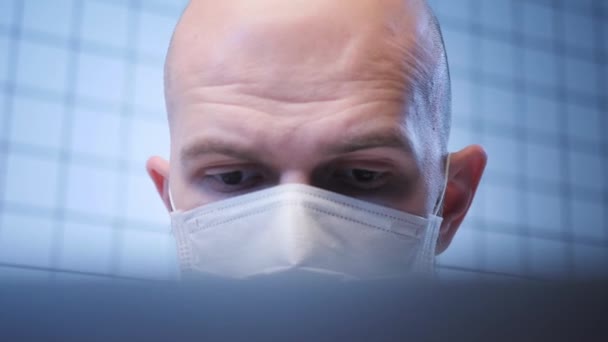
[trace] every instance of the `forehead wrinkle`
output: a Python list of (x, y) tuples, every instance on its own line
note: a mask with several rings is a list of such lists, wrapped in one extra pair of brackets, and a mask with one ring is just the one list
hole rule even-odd
[(393, 69), (402, 79), (407, 80), (407, 84), (413, 88), (425, 88), (428, 82), (433, 78), (433, 74), (439, 62), (442, 50), (434, 38), (436, 35), (433, 25), (431, 25), (428, 10), (423, 6), (415, 6), (412, 11), (405, 12), (400, 15), (393, 15), (385, 20), (383, 27), (383, 34), (379, 35), (383, 37), (387, 48), (388, 55), (392, 60)]
[[(219, 75), (227, 79), (216, 78), (211, 81), (220, 82), (230, 80), (227, 76), (232, 71), (234, 77), (239, 77), (244, 84), (259, 85), (261, 79), (268, 81), (267, 88), (276, 92), (275, 99), (281, 99), (279, 90), (286, 92), (291, 88), (298, 90), (290, 93), (284, 100), (295, 100), (294, 96), (312, 97), (331, 92), (330, 79), (340, 81), (340, 75), (344, 78), (363, 79), (374, 77), (391, 81), (403, 91), (403, 96), (412, 99), (417, 91), (416, 100), (426, 103), (424, 107), (430, 107), (430, 86), (436, 58), (434, 41), (428, 39), (429, 24), (423, 24), (427, 19), (420, 16), (421, 10), (420, 2), (412, 0), (388, 1), (376, 0), (381, 6), (370, 6), (377, 12), (372, 12), (376, 24), (366, 23), (360, 27), (374, 28), (367, 33), (373, 32), (372, 38), (382, 42), (374, 49), (369, 50), (363, 59), (350, 58), (356, 53), (366, 51), (356, 44), (347, 44), (338, 50), (343, 58), (336, 58), (332, 66), (340, 65), (336, 61), (342, 61), (341, 69), (343, 73), (330, 76), (329, 69), (319, 69), (314, 73), (308, 73), (304, 79), (298, 77), (300, 73), (298, 68), (306, 64), (291, 62), (281, 73), (274, 63), (258, 63), (255, 59), (243, 58), (246, 66), (240, 69), (232, 69), (227, 60), (220, 59), (220, 63), (203, 64), (209, 57), (209, 49), (205, 50), (206, 45), (202, 46), (203, 50), (196, 52), (187, 48), (203, 42), (202, 38), (215, 35), (217, 39), (211, 46), (222, 47), (222, 36), (215, 33), (231, 25), (230, 21), (237, 19), (220, 15), (229, 13), (230, 4), (238, 4), (243, 2), (227, 0), (216, 4), (209, 1), (193, 1), (197, 4), (205, 3), (210, 6), (203, 6), (207, 11), (192, 11), (184, 15), (190, 19), (190, 31), (179, 39), (174, 39), (180, 43), (172, 48), (167, 61), (167, 106), (170, 114), (171, 92), (174, 81), (188, 77), (194, 82), (202, 75)], [(370, 5), (371, 1), (354, 1), (347, 5), (346, 9), (365, 3)], [(302, 88), (315, 84), (328, 86), (329, 91), (323, 92), (320, 87), (309, 87), (308, 91)], [(286, 41), (292, 32), (279, 32)], [(249, 1), (251, 6), (269, 1)], [(276, 83), (268, 82), (269, 76), (273, 76)], [(362, 19), (370, 11), (359, 13)], [(248, 17), (247, 13), (241, 13), (241, 19)], [(216, 26), (207, 32), (203, 27), (211, 27)], [(326, 26), (330, 28), (337, 23), (332, 22)], [(297, 41), (300, 37), (293, 35), (293, 40)], [(271, 21), (263, 24), (278, 24)], [(274, 72), (269, 72), (271, 64)], [(184, 60), (188, 63), (176, 63)], [(174, 53), (179, 48), (180, 53)]]

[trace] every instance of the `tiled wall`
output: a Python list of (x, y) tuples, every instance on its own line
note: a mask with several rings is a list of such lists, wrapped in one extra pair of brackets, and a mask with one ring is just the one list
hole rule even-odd
[(608, 128), (607, 81), (608, 1), (554, 0), (437, 0), (432, 2), (442, 23), (451, 64), (454, 98), (454, 126), (451, 144), (454, 149), (475, 141), (486, 147), (489, 155), (488, 168), (472, 211), (451, 249), (440, 258), (442, 264), (493, 272), (523, 275), (538, 278), (561, 276), (595, 276), (608, 274), (608, 170), (607, 139), (604, 133)]
[[(185, 1), (59, 0), (5, 0), (0, 2), (0, 56), (1, 112), (0, 131), (2, 150), (0, 157), (0, 272), (21, 277), (45, 278), (50, 275), (38, 269), (77, 271), (81, 274), (109, 274), (113, 276), (167, 278), (176, 270), (173, 243), (169, 234), (168, 217), (144, 169), (145, 158), (153, 154), (168, 156), (168, 139), (162, 89), (162, 67), (168, 41)], [(50, 273), (53, 278), (66, 276), (62, 273)]]
[[(130, 278), (171, 278), (176, 272), (174, 245), (169, 235), (169, 220), (144, 169), (145, 159), (153, 153), (168, 157), (168, 136), (162, 94), (162, 65), (170, 34), (185, 2), (181, 0), (2, 0), (0, 10), (0, 279), (69, 279), (106, 275)], [(475, 205), (449, 250), (439, 260), (443, 274), (502, 274), (541, 278), (567, 275), (606, 275), (608, 271), (608, 144), (607, 82), (608, 2), (601, 0), (431, 0), (443, 27), (451, 65), (454, 97), (454, 113), (451, 146), (454, 150), (474, 142), (486, 146), (490, 159)]]

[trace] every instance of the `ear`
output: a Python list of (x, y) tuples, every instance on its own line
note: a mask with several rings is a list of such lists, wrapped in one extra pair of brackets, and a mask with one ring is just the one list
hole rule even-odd
[(440, 254), (447, 249), (469, 209), (472, 202), (487, 162), (487, 156), (483, 148), (477, 145), (469, 146), (458, 152), (451, 154), (447, 186), (444, 199), (443, 208), (443, 219), (437, 243), (436, 254)]
[(169, 163), (165, 159), (155, 156), (148, 159), (146, 166), (147, 171), (153, 182), (165, 206), (169, 212), (172, 211), (169, 196), (169, 189), (168, 185), (169, 177)]

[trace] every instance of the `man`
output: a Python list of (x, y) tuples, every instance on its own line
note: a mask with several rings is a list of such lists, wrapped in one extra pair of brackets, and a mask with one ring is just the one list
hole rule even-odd
[(414, 270), (426, 272), (432, 270), (434, 255), (446, 250), (470, 206), (487, 160), (482, 147), (472, 146), (448, 155), (447, 144), (450, 127), (450, 85), (448, 65), (439, 27), (427, 4), (421, 0), (230, 0), (224, 1), (194, 0), (189, 4), (175, 30), (166, 62), (165, 93), (171, 136), (171, 162), (153, 156), (146, 166), (166, 207), (171, 211), (182, 271), (241, 278), (289, 270), (311, 271), (351, 278), (393, 277)]

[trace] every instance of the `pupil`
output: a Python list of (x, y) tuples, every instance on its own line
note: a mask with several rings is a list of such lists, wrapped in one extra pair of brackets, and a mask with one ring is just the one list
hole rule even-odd
[(377, 173), (372, 171), (359, 169), (355, 169), (354, 168), (353, 173), (354, 178), (358, 181), (364, 182), (368, 182), (374, 180)]
[(221, 178), (223, 182), (227, 185), (236, 185), (240, 183), (243, 179), (243, 172), (239, 171), (233, 171), (235, 172), (226, 173), (221, 175)]

